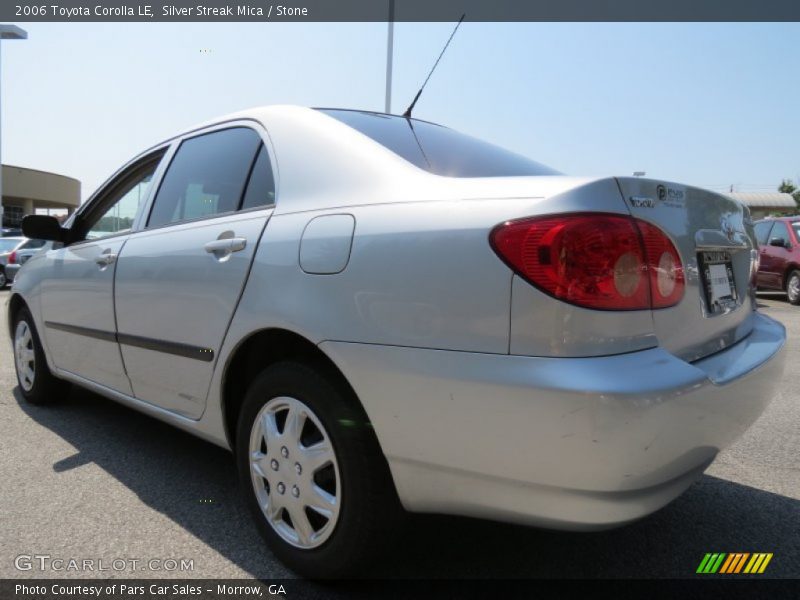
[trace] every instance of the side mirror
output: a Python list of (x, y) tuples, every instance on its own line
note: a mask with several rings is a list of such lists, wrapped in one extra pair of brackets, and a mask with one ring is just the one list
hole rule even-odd
[(22, 223), (22, 231), (25, 236), (32, 239), (39, 239), (51, 241), (62, 242), (66, 240), (68, 230), (61, 227), (60, 223), (55, 217), (44, 215), (28, 215), (23, 218)]
[[(787, 245), (786, 241), (782, 238), (776, 237), (769, 239), (769, 245), (771, 246), (782, 247), (786, 247)], [(24, 229), (24, 220), (23, 222), (23, 231)]]

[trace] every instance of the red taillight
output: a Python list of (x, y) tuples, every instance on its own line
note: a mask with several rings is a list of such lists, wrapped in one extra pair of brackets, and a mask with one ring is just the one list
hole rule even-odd
[(685, 286), (680, 256), (669, 238), (658, 228), (644, 221), (625, 216), (602, 213), (576, 213), (511, 221), (496, 226), (489, 237), (493, 249), (515, 272), (540, 289), (561, 300), (587, 308), (613, 310), (639, 310), (672, 306), (681, 299)]
[(16, 251), (12, 251), (8, 258), (8, 264), (15, 264), (17, 259)]
[(646, 256), (648, 260), (648, 267), (653, 309), (664, 308), (677, 304), (683, 296), (685, 285), (682, 265), (680, 257), (671, 240), (657, 227), (644, 221), (636, 220), (636, 224), (641, 232)]

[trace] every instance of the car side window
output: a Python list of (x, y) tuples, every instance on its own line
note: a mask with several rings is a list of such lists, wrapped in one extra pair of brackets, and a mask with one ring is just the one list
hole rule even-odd
[(184, 140), (180, 145), (166, 172), (156, 195), (147, 225), (148, 228), (234, 211), (238, 209), (250, 170), (261, 143), (260, 136), (250, 128), (235, 127), (200, 135)]
[(769, 239), (771, 240), (777, 238), (784, 240), (784, 245), (788, 248), (791, 244), (791, 240), (789, 232), (786, 224), (780, 221), (776, 221), (774, 226), (770, 234)]
[(129, 177), (107, 198), (103, 200), (99, 210), (88, 214), (84, 226), (84, 239), (96, 239), (127, 232), (132, 228), (135, 217), (147, 197), (154, 173), (160, 161), (160, 154), (158, 160), (154, 160), (148, 163)]
[(757, 242), (760, 245), (767, 245), (769, 238), (769, 233), (773, 225), (773, 221), (762, 221), (755, 224), (754, 226)]
[(260, 148), (255, 162), (253, 166), (242, 203), (242, 210), (274, 204), (275, 200), (275, 189), (274, 178), (268, 154), (266, 147), (262, 144)]
[(46, 244), (46, 240), (32, 239), (28, 239), (19, 249), (37, 249), (42, 247)]

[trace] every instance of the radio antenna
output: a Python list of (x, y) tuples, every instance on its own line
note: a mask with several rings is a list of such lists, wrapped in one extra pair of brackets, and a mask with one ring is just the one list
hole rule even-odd
[(456, 24), (454, 29), (428, 75), (411, 103), (402, 116), (410, 120), (412, 111), (427, 83), (436, 68), (458, 29), (465, 17), (465, 12)]

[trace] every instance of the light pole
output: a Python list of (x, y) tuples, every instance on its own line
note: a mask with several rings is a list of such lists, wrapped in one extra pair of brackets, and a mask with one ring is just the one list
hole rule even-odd
[(394, 16), (394, 0), (389, 0), (389, 15), (388, 24), (387, 47), (386, 89), (385, 100), (385, 113), (391, 113), (391, 98), (392, 80), (393, 46)]
[[(2, 46), (2, 40), (12, 40), (27, 39), (27, 32), (19, 27), (12, 25), (0, 25), (0, 49)], [(2, 161), (0, 157), (0, 228), (3, 224), (2, 190)], [(1, 157), (2, 140), (2, 136), (0, 132), (0, 155)], [(0, 90), (2, 88), (0, 76)], [(1, 55), (0, 53), (0, 67), (1, 65)]]

